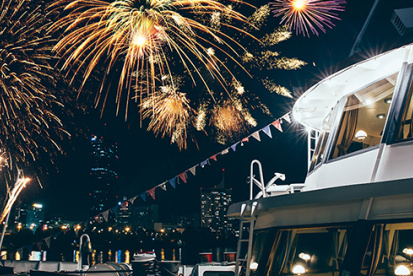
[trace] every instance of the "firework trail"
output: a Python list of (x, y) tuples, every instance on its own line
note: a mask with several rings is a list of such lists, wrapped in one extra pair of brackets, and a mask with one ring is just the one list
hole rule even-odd
[(283, 23), (289, 26), (290, 30), (295, 29), (296, 34), (302, 34), (309, 37), (311, 32), (312, 34), (319, 35), (318, 29), (325, 33), (327, 27), (331, 29), (335, 26), (332, 20), (340, 20), (337, 13), (345, 10), (343, 5), (347, 2), (344, 0), (276, 0), (270, 4), (272, 4), (273, 13), (277, 17), (282, 16), (281, 20), (281, 24)]

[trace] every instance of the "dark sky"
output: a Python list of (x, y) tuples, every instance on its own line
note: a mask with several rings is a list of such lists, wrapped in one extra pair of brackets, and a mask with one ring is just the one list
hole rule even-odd
[[(272, 178), (274, 172), (286, 173), (286, 183), (295, 183), (304, 181), (306, 170), (306, 137), (302, 129), (297, 124), (283, 124), (284, 132), (280, 133), (272, 128), (273, 140), (261, 132), (261, 142), (252, 139), (242, 147), (238, 146), (236, 152), (230, 151), (228, 155), (218, 157), (218, 162), (211, 161), (211, 165), (202, 169), (198, 166), (196, 176), (189, 175), (188, 184), (180, 184), (175, 190), (168, 185), (168, 191), (156, 190), (157, 201), (150, 201), (160, 204), (163, 214), (174, 214), (199, 212), (199, 187), (211, 187), (219, 183), (224, 171), (227, 188), (232, 188), (235, 201), (247, 199), (249, 195), (249, 187), (246, 183), (251, 161), (256, 158), (262, 162), (266, 182)], [(130, 198), (173, 177), (233, 144), (223, 145), (216, 143), (212, 137), (203, 136), (199, 137), (199, 150), (190, 142), (187, 150), (179, 151), (175, 144), (170, 145), (168, 140), (157, 138), (151, 133), (139, 128), (137, 120), (133, 118), (124, 123), (123, 117), (105, 113), (103, 118), (99, 120), (99, 115), (93, 113), (81, 119), (89, 125), (90, 131), (89, 135), (95, 134), (104, 136), (106, 140), (119, 143), (119, 195), (125, 195)], [(373, 4), (374, 0), (350, 0), (346, 5), (346, 11), (340, 13), (341, 21), (333, 21), (336, 25), (332, 30), (328, 29), (326, 34), (309, 38), (295, 35), (287, 41), (280, 44), (279, 48), (283, 56), (297, 57), (309, 63), (301, 70), (279, 74), (280, 81), (290, 89), (297, 88), (302, 92), (304, 88), (338, 69), (337, 63), (347, 58), (351, 48)], [(90, 144), (87, 137), (80, 136), (72, 140), (72, 149), (67, 149), (67, 156), (58, 157), (56, 161), (60, 173), (53, 173), (43, 179), (43, 190), (36, 186), (26, 188), (20, 199), (27, 202), (42, 201), (48, 215), (63, 215), (71, 219), (84, 220), (89, 217), (87, 206), (88, 185)], [(400, 45), (402, 40), (411, 42), (411, 37), (400, 37), (390, 22), (393, 9), (412, 6), (411, 0), (382, 0), (379, 4), (372, 20), (361, 43), (362, 53), (371, 55)], [(259, 117), (259, 125), (244, 135), (245, 136), (267, 125), (280, 116), (291, 110), (294, 101), (262, 91), (256, 91), (273, 114), (273, 119), (267, 116)], [(270, 18), (269, 26), (278, 24), (279, 19)], [(255, 83), (246, 84), (254, 89)]]

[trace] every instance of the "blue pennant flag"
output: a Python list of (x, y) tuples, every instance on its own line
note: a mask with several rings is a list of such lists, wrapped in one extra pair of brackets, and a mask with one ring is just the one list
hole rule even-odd
[(146, 191), (140, 194), (139, 195), (146, 203)]
[(168, 181), (172, 186), (174, 188), (176, 188), (176, 177), (173, 178)]
[(118, 207), (118, 205), (116, 206), (111, 209), (115, 216), (117, 216), (118, 212), (119, 205)]
[(236, 146), (240, 143), (238, 142), (234, 144), (231, 146), (231, 147), (233, 151), (236, 151)]
[(201, 162), (200, 165), (203, 169), (208, 163), (208, 159), (206, 160)]
[(267, 127), (262, 128), (262, 130), (265, 134), (271, 138), (272, 138), (271, 130), (270, 129), (270, 125), (265, 126)]

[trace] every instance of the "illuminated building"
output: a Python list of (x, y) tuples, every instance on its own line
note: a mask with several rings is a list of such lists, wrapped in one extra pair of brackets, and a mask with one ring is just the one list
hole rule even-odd
[(232, 221), (227, 218), (227, 212), (228, 206), (232, 203), (232, 199), (231, 192), (225, 188), (224, 177), (223, 178), (219, 185), (211, 189), (201, 191), (201, 227), (205, 227), (218, 234), (223, 233), (227, 233), (231, 232), (233, 228)]
[(154, 223), (159, 221), (159, 206), (156, 204), (149, 204), (151, 205), (138, 206), (134, 206), (132, 209), (132, 214), (130, 222), (133, 228), (155, 229), (154, 228)]
[(36, 204), (31, 205), (27, 205), (25, 204), (16, 209), (16, 213), (15, 222), (20, 225), (24, 228), (30, 229), (34, 231), (43, 223), (44, 219), (44, 212), (42, 204), (34, 203)]
[(116, 205), (116, 187), (118, 175), (116, 171), (116, 167), (118, 156), (117, 144), (112, 144), (108, 143), (101, 137), (91, 136), (91, 143), (92, 147), (91, 154), (92, 163), (90, 173), (91, 189), (90, 196), (91, 208), (90, 206), (91, 215), (95, 215)]

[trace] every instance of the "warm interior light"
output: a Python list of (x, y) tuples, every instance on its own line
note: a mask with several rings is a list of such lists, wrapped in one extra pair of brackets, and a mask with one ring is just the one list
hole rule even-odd
[(392, 102), (392, 98), (387, 98), (383, 100), (385, 101), (384, 102), (388, 104), (390, 104)]
[(299, 11), (305, 8), (306, 4), (306, 0), (296, 0), (292, 2), (294, 9)]
[(301, 253), (297, 256), (300, 256), (298, 257), (304, 260), (307, 261), (311, 259), (311, 256), (308, 254), (305, 253)]
[(402, 252), (408, 255), (413, 255), (413, 249), (409, 248), (404, 248)]
[(409, 269), (408, 270), (407, 266), (403, 265), (400, 265), (395, 268), (394, 274), (398, 276), (405, 275), (410, 275), (411, 273)]
[(255, 271), (255, 269), (256, 271), (258, 267), (258, 263), (256, 262), (252, 262), (250, 265), (250, 269)]
[(386, 114), (382, 113), (378, 114), (375, 116), (379, 119), (384, 119), (386, 116)]
[(303, 265), (299, 264), (298, 264), (294, 266), (292, 270), (292, 273), (297, 274), (303, 274), (305, 273), (305, 269)]
[(367, 138), (367, 134), (364, 130), (360, 130), (355, 134), (355, 138), (358, 139), (362, 140), (366, 138)]

